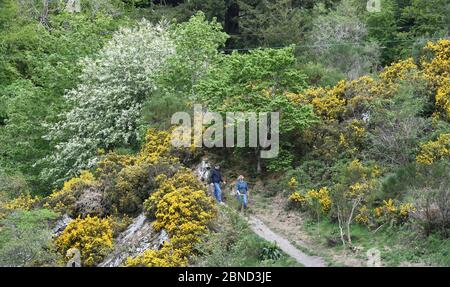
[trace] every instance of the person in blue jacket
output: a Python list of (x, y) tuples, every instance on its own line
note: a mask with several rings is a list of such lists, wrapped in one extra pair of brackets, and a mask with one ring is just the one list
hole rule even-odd
[(212, 171), (210, 177), (210, 181), (214, 188), (214, 195), (218, 202), (221, 203), (222, 203), (222, 193), (220, 184), (222, 183), (225, 184), (225, 182), (222, 177), (220, 170), (220, 166), (218, 165), (216, 165)]
[(236, 183), (236, 192), (239, 204), (239, 209), (247, 209), (248, 203), (248, 185), (246, 181), (244, 179), (243, 175), (239, 175), (238, 179)]

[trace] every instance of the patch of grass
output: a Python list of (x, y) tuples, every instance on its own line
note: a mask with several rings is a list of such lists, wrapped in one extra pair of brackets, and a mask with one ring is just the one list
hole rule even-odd
[[(365, 226), (354, 224), (352, 227), (352, 243), (359, 250), (355, 252), (355, 257), (362, 259), (366, 259), (366, 251), (372, 248), (377, 248), (381, 254), (382, 265), (387, 266), (414, 265), (414, 264), (425, 265), (450, 266), (450, 240), (440, 238), (434, 235), (425, 237), (407, 225), (403, 226), (386, 226), (381, 228), (376, 232), (367, 229)], [(316, 221), (308, 221), (303, 228), (321, 244), (327, 246), (336, 252), (343, 251), (344, 249), (339, 237), (338, 225), (324, 218), (318, 225)]]
[(275, 267), (302, 266), (292, 258), (280, 251), (282, 256), (275, 260), (270, 259), (266, 260), (261, 260), (261, 252), (271, 244), (253, 233), (245, 220), (229, 207), (224, 206), (220, 208), (220, 215), (215, 227), (218, 232), (212, 232), (206, 236), (204, 242), (198, 245), (196, 249), (199, 255), (194, 260), (194, 265), (210, 267), (214, 266), (229, 267), (255, 267), (260, 266)]

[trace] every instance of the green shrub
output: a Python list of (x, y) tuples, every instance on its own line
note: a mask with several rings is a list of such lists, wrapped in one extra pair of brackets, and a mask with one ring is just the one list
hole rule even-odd
[(52, 233), (50, 227), (50, 223), (56, 219), (57, 215), (49, 210), (43, 209), (28, 211), (18, 210), (11, 213), (4, 219), (0, 221), (0, 266), (43, 266), (56, 265), (58, 259), (52, 241)]
[(259, 253), (259, 258), (261, 261), (270, 260), (276, 261), (276, 260), (280, 259), (280, 258), (282, 255), (281, 249), (278, 247), (276, 243), (266, 243), (260, 248)]

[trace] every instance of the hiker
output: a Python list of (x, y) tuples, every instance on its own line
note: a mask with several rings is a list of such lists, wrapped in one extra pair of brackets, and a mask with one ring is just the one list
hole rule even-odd
[(240, 174), (236, 183), (236, 191), (237, 197), (239, 204), (239, 209), (243, 210), (246, 209), (247, 209), (248, 201), (248, 185), (246, 181), (244, 180), (244, 176)]
[(218, 165), (217, 164), (211, 172), (210, 178), (211, 186), (213, 186), (214, 191), (214, 195), (218, 202), (221, 203), (222, 203), (222, 193), (220, 185), (221, 183), (226, 184), (222, 177), (220, 170), (220, 166)]

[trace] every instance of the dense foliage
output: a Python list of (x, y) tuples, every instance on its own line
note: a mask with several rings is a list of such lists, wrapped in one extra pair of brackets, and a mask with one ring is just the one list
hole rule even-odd
[[(381, 12), (369, 12), (365, 1), (349, 0), (296, 1), (292, 0), (166, 1), (132, 0), (32, 0), (22, 1), (4, 0), (0, 5), (0, 266), (32, 266), (63, 265), (78, 251), (82, 266), (96, 266), (114, 249), (117, 236), (138, 214), (145, 215), (155, 233), (167, 232), (168, 238), (158, 249), (149, 249), (127, 258), (120, 264), (130, 266), (240, 265), (280, 265), (287, 258), (276, 247), (258, 240), (240, 220), (225, 207), (219, 209), (190, 169), (204, 153), (212, 157), (234, 176), (239, 171), (253, 182), (274, 179), (276, 185), (268, 196), (283, 196), (291, 210), (296, 210), (318, 227), (327, 221), (334, 235), (329, 239), (355, 251), (362, 238), (354, 234), (355, 226), (374, 233), (402, 231), (422, 243), (422, 254), (432, 241), (447, 247), (450, 230), (450, 44), (449, 36), (450, 4), (444, 0), (381, 0)], [(172, 148), (170, 120), (174, 112), (191, 110), (194, 104), (202, 104), (204, 112), (279, 112), (281, 121), (279, 129), (280, 151), (276, 159), (261, 159), (260, 148)], [(241, 250), (247, 257), (238, 259)]]

